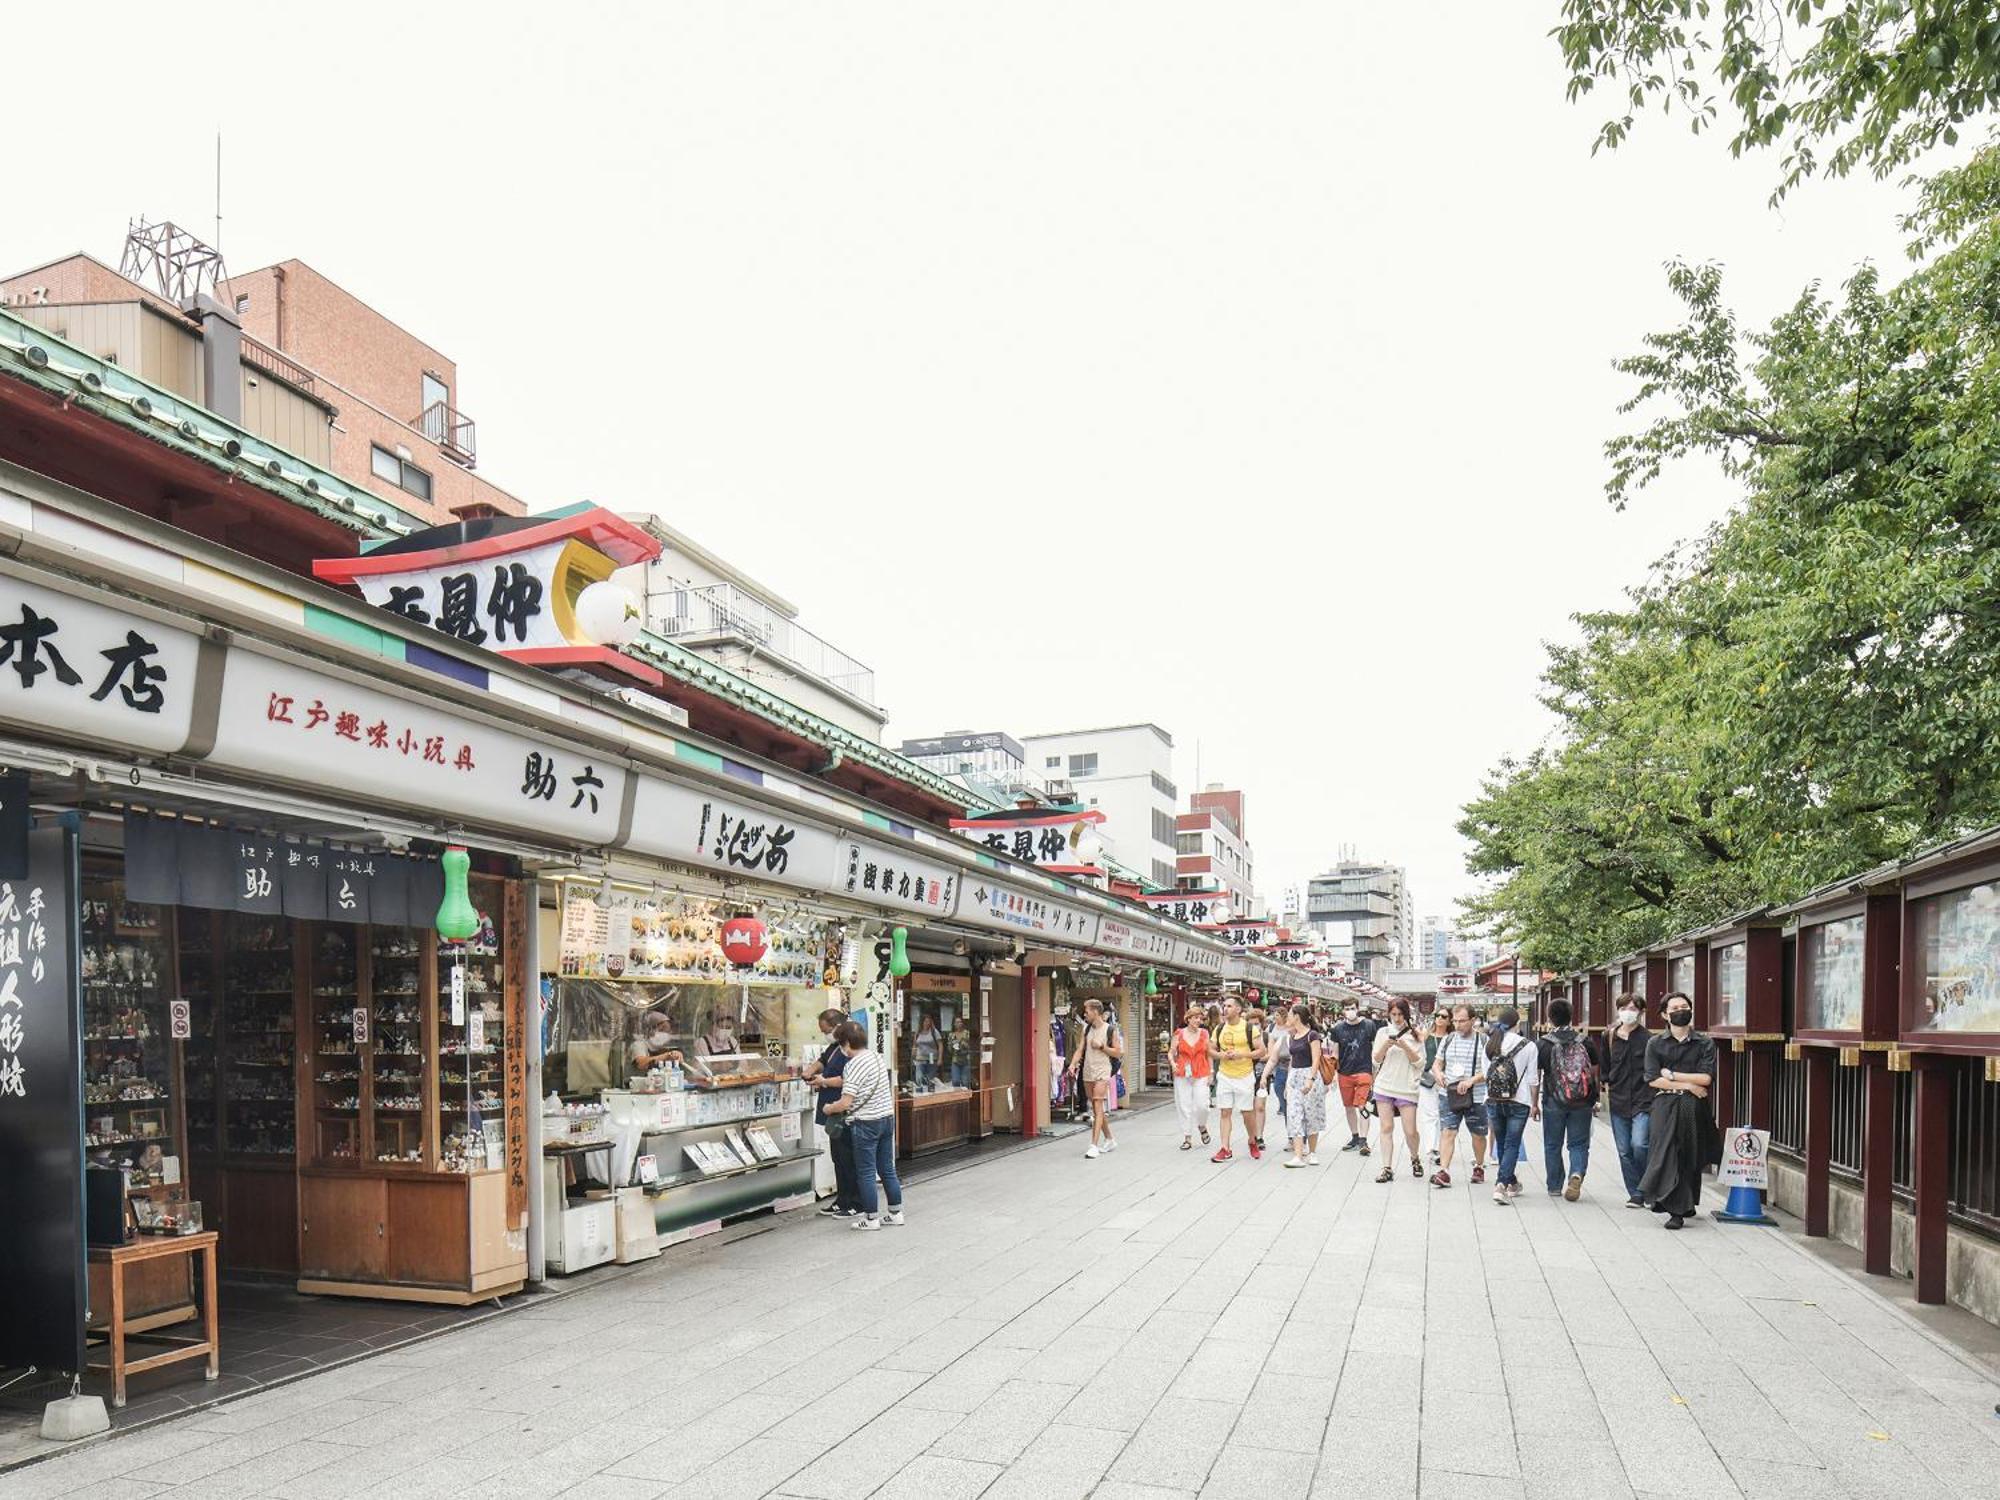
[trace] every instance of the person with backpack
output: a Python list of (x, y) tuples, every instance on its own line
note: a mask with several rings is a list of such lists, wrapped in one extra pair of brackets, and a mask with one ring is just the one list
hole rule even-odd
[(1646, 1206), (1639, 1189), (1648, 1167), (1653, 1092), (1646, 1081), (1645, 1056), (1651, 1035), (1645, 1027), (1643, 1001), (1628, 992), (1615, 998), (1616, 1023), (1605, 1038), (1604, 1078), (1608, 1089), (1610, 1122), (1627, 1196), (1627, 1208), (1642, 1209)]
[(1220, 1144), (1210, 1160), (1219, 1164), (1233, 1159), (1231, 1147), (1233, 1120), (1238, 1113), (1242, 1116), (1249, 1153), (1253, 1160), (1261, 1158), (1261, 1149), (1254, 1136), (1255, 1068), (1267, 1045), (1262, 1029), (1243, 1015), (1239, 999), (1233, 994), (1224, 1000), (1222, 1023), (1211, 1034), (1211, 1056), (1216, 1072), (1215, 1103), (1219, 1118)]
[[(1542, 1085), (1535, 1112), (1541, 1123), (1548, 1193), (1573, 1203), (1580, 1198), (1588, 1166), (1591, 1130), (1601, 1082), (1599, 1058), (1593, 1041), (1572, 1026), (1573, 1010), (1569, 999), (1552, 998), (1546, 1010), (1552, 1030), (1538, 1042), (1538, 1069)], [(1566, 1144), (1569, 1170), (1566, 1179), (1562, 1170)]]
[(1107, 1017), (1102, 1002), (1093, 997), (1084, 1000), (1082, 1010), (1083, 1024), (1077, 1050), (1069, 1063), (1068, 1073), (1081, 1084), (1081, 1093), (1088, 1101), (1091, 1114), (1091, 1139), (1085, 1153), (1086, 1158), (1095, 1159), (1117, 1148), (1108, 1117), (1110, 1097), (1114, 1084), (1114, 1063), (1123, 1051), (1115, 1026)]
[(1537, 1094), (1539, 1056), (1537, 1046), (1520, 1031), (1520, 1014), (1514, 1006), (1506, 1006), (1498, 1013), (1498, 1029), (1487, 1042), (1486, 1086), (1497, 1164), (1494, 1201), (1501, 1206), (1511, 1203), (1521, 1191), (1516, 1173), (1525, 1132)]

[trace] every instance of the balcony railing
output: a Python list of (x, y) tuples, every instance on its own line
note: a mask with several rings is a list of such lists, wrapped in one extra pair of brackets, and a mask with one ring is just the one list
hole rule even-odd
[(283, 382), (304, 394), (317, 398), (318, 394), (314, 375), (278, 351), (247, 335), (241, 337), (241, 357), (242, 361)]
[(870, 705), (876, 704), (874, 671), (733, 585), (726, 584), (674, 587), (653, 596), (653, 606), (660, 614), (653, 627), (668, 637), (688, 646), (733, 638), (777, 658), (802, 672)]
[(474, 421), (443, 402), (436, 402), (425, 408), (415, 425), (424, 437), (437, 445), (445, 457), (468, 469), (476, 468), (476, 429)]

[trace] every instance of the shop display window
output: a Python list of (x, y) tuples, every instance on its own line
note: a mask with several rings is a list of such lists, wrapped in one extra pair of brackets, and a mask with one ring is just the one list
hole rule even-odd
[(189, 1035), (183, 1045), (184, 1128), (191, 1158), (210, 1160), (220, 1149), (217, 1080), (217, 1042), (222, 1012), (216, 938), (219, 918), (212, 912), (181, 909), (174, 914), (178, 956), (179, 999), (189, 1007)]
[(1915, 964), (1922, 988), (1912, 995), (1913, 1013), (1904, 1018), (1907, 1031), (1985, 1035), (2000, 1033), (2000, 882), (1987, 882), (1913, 901), (1910, 908), (1915, 947)]
[(900, 1064), (902, 1091), (908, 1095), (967, 1091), (975, 1087), (978, 1043), (973, 1027), (968, 980), (968, 989), (915, 991), (905, 995)]
[(605, 1088), (621, 1088), (653, 1071), (653, 1060), (678, 1052), (684, 1081), (693, 1086), (745, 1071), (752, 1063), (766, 1072), (787, 1073), (818, 1057), (825, 1044), (816, 1022), (829, 997), (825, 991), (716, 984), (662, 984), (564, 978), (555, 984), (544, 1063), (545, 1086), (566, 1098), (583, 1098)]
[(356, 1165), (362, 1155), (363, 1066), (366, 1055), (367, 1018), (357, 1031), (357, 1013), (362, 1007), (352, 928), (323, 926), (315, 933), (312, 953), (311, 1004), (313, 1019), (312, 1095), (316, 1158), (321, 1165)]
[[(466, 943), (440, 942), (437, 946), (436, 1016), (438, 1103), (443, 1142), (442, 1159), (446, 1170), (477, 1171), (504, 1165), (503, 1061), (508, 1041), (504, 1028), (504, 959), (497, 920), (503, 889), (501, 882), (475, 879), (468, 890), (481, 919), (479, 932)], [(463, 970), (462, 991), (454, 991), (454, 970)]]
[(1681, 993), (1692, 999), (1694, 992), (1694, 957), (1691, 952), (1670, 958), (1668, 972), (1668, 993)]
[(228, 1156), (292, 1156), (295, 1151), (295, 979), (292, 923), (281, 917), (230, 913), (223, 922), (225, 990), (222, 1038), (223, 1148)]
[(93, 1159), (128, 1167), (135, 1190), (178, 1180), (185, 1143), (177, 1138), (169, 1018), (172, 983), (170, 912), (162, 908), (126, 902), (121, 880), (86, 877), (82, 887), (81, 936), (85, 1142)]
[(1747, 990), (1747, 942), (1740, 940), (1715, 948), (1711, 953), (1711, 1028), (1739, 1029), (1744, 1025)]
[(1797, 1026), (1804, 1031), (1860, 1032), (1862, 1022), (1865, 915), (1854, 916), (1801, 928), (1797, 943), (1798, 1005)]

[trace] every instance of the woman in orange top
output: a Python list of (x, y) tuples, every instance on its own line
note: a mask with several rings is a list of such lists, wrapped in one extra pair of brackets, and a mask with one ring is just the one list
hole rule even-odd
[(1210, 1038), (1204, 1013), (1199, 1006), (1189, 1006), (1184, 1026), (1175, 1032), (1171, 1050), (1175, 1101), (1184, 1131), (1182, 1150), (1191, 1150), (1193, 1134), (1197, 1131), (1204, 1147), (1211, 1141), (1207, 1125), (1211, 1071)]

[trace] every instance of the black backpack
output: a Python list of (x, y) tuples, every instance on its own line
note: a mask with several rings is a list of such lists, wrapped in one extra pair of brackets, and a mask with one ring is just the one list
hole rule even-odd
[[(1511, 1034), (1503, 1041), (1500, 1055), (1489, 1063), (1486, 1073), (1486, 1085), (1490, 1102), (1512, 1102), (1519, 1089), (1520, 1079), (1518, 1066), (1514, 1060), (1529, 1043), (1523, 1038)], [(1515, 1043), (1510, 1049), (1508, 1042)]]

